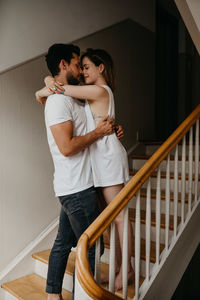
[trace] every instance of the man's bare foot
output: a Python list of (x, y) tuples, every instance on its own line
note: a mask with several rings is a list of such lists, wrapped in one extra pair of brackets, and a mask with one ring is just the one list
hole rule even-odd
[[(123, 286), (122, 283), (122, 273), (121, 270), (115, 280), (115, 291), (121, 290)], [(134, 280), (134, 272), (132, 268), (131, 269), (128, 273), (128, 284), (131, 284)]]
[(48, 294), (47, 299), (48, 300), (63, 300), (63, 298), (61, 294)]

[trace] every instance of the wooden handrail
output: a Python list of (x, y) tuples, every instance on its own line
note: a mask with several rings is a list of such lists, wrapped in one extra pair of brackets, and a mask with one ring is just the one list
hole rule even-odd
[(129, 182), (88, 228), (84, 233), (79, 240), (77, 248), (76, 267), (76, 273), (79, 281), (84, 289), (92, 299), (98, 300), (99, 299), (122, 299), (117, 296), (101, 288), (95, 281), (90, 270), (87, 253), (87, 251), (103, 233), (119, 213), (127, 204), (129, 201), (137, 192), (143, 184), (151, 175), (159, 165), (179, 142), (200, 117), (200, 104), (196, 108), (174, 132), (160, 147), (143, 166)]

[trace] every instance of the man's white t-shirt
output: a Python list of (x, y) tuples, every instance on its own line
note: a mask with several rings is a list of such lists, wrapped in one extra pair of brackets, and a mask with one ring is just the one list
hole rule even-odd
[(48, 97), (46, 102), (45, 109), (45, 120), (47, 132), (47, 136), (49, 145), (53, 160), (55, 169), (54, 176), (54, 188), (56, 196), (60, 196), (67, 195), (74, 193), (79, 192), (93, 186), (93, 182), (91, 168), (89, 153), (88, 147), (85, 149), (74, 155), (66, 157), (62, 154), (58, 148), (51, 131), (50, 126), (64, 122), (69, 121), (73, 121), (73, 136), (84, 136), (87, 132), (87, 122), (85, 113), (84, 106), (81, 102), (77, 100), (67, 96), (55, 94)]

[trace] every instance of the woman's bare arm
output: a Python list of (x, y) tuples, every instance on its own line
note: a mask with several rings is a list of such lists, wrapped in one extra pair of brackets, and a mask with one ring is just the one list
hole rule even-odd
[(63, 87), (64, 91), (64, 95), (69, 96), (80, 99), (95, 100), (99, 101), (108, 97), (108, 93), (103, 87), (95, 85), (73, 86), (75, 85), (64, 85)]
[(44, 82), (47, 88), (48, 87), (51, 91), (52, 89), (52, 92), (61, 93), (63, 94), (64, 90), (63, 89), (63, 84), (60, 84), (62, 83), (56, 81), (53, 77), (49, 75), (50, 76), (47, 76), (45, 77)]
[(82, 86), (74, 85), (63, 85), (55, 80), (52, 76), (46, 76), (44, 80), (45, 84), (52, 92), (57, 93), (61, 93), (67, 96), (73, 97), (74, 98), (92, 100), (99, 100), (97, 101), (104, 99), (108, 97), (108, 93), (103, 87), (96, 85), (86, 85)]
[(36, 99), (39, 104), (43, 104), (45, 103), (48, 96), (52, 94), (54, 94), (49, 88), (45, 87), (39, 90), (35, 93)]

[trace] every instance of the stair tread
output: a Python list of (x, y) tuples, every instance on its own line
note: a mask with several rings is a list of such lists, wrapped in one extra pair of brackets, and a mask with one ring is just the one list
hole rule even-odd
[[(65, 273), (71, 275), (72, 277), (73, 273), (75, 264), (76, 253), (73, 251), (72, 251), (69, 256)], [(48, 264), (50, 252), (51, 250), (49, 249), (47, 250), (46, 250), (33, 254), (32, 257), (46, 264)], [(108, 265), (106, 263), (102, 262), (101, 263), (101, 268), (102, 274), (103, 276), (107, 274), (108, 269)]]
[(161, 145), (165, 142), (163, 141), (140, 141), (141, 143), (147, 145), (147, 146), (150, 145)]
[[(46, 280), (40, 276), (36, 274), (30, 274), (30, 275), (23, 277), (7, 283), (3, 284), (2, 287), (15, 297), (20, 300), (45, 300), (47, 299), (47, 295), (45, 291), (46, 284)], [(62, 293), (63, 297), (64, 300), (71, 300), (72, 297), (70, 292), (64, 289), (63, 289)]]
[[(135, 222), (135, 209), (133, 208), (129, 208), (129, 217), (131, 221), (131, 222)], [(156, 214), (155, 212), (151, 212), (151, 224), (152, 226), (156, 226)], [(141, 210), (141, 222), (142, 224), (146, 224), (146, 212), (143, 210)], [(161, 228), (165, 228), (165, 214), (161, 214), (160, 220), (160, 224)], [(171, 230), (175, 229), (174, 228), (173, 224), (174, 218), (171, 214), (169, 217), (169, 229)], [(177, 217), (177, 223), (179, 224), (181, 220), (181, 217)]]
[[(135, 174), (139, 171), (137, 170), (130, 170), (129, 172), (130, 176), (132, 176), (137, 175)], [(150, 177), (157, 178), (157, 172), (153, 172)], [(166, 178), (166, 172), (161, 172), (161, 178)], [(171, 172), (170, 175), (170, 179), (174, 179), (174, 173)], [(178, 179), (181, 180), (182, 176), (180, 172), (178, 175)], [(189, 178), (189, 175), (188, 174), (184, 175), (186, 176), (186, 180), (190, 179)], [(193, 174), (192, 179), (193, 180), (195, 180), (195, 176)], [(199, 182), (200, 180), (200, 175), (199, 177)]]
[[(156, 243), (153, 241), (151, 241), (150, 254), (150, 261), (153, 263), (155, 263), (156, 259)], [(146, 260), (146, 252), (145, 247), (146, 249), (145, 243), (145, 239), (141, 239), (141, 259)], [(105, 233), (104, 236), (104, 242), (105, 248), (110, 248), (109, 238), (107, 233)], [(135, 240), (134, 238), (133, 249), (132, 255), (134, 258), (135, 254)], [(160, 254), (165, 247), (164, 244), (160, 244)]]
[[(135, 154), (131, 155), (132, 160), (133, 159), (143, 160), (147, 160), (154, 154), (150, 155), (140, 155)], [(170, 155), (170, 160), (173, 161), (175, 156), (174, 155)], [(178, 161), (181, 161), (182, 159), (182, 157), (180, 156), (178, 156)], [(186, 156), (186, 161), (190, 160), (189, 159), (189, 156)], [(194, 161), (194, 154), (193, 156), (193, 163)], [(166, 157), (164, 160), (165, 160), (168, 158)]]
[[(140, 191), (140, 196), (146, 198), (147, 194), (147, 190), (146, 188), (142, 188)], [(156, 199), (156, 189), (151, 189), (151, 199)], [(166, 197), (165, 192), (164, 190), (161, 190), (161, 200), (165, 200)], [(170, 201), (174, 201), (174, 193), (172, 192), (170, 192)], [(188, 203), (188, 193), (186, 193), (185, 196), (185, 203)], [(181, 192), (179, 192), (178, 195), (178, 201), (181, 202)]]
[[(32, 256), (36, 259), (46, 264), (48, 264), (49, 257), (51, 249), (47, 250), (46, 250), (33, 254)], [(67, 266), (66, 271), (66, 273), (70, 274), (72, 277), (73, 273), (74, 266), (75, 260), (75, 253), (73, 252), (72, 251), (69, 257)], [(103, 262), (101, 262), (101, 276), (104, 277), (109, 273), (109, 265)], [(131, 299), (132, 299), (135, 293), (135, 289), (133, 284), (132, 284), (128, 286), (128, 298)], [(117, 291), (116, 294), (122, 296), (122, 291)], [(144, 279), (142, 276), (140, 279), (141, 284), (144, 280)], [(102, 287), (106, 287), (107, 285), (108, 284), (103, 284)], [(69, 300), (68, 299), (68, 298), (65, 299)], [(68, 266), (69, 264), (69, 268)], [(37, 300), (37, 298), (35, 299)]]
[[(128, 300), (132, 300), (135, 295), (135, 277), (133, 277), (133, 284), (132, 282), (129, 286), (128, 284), (127, 299)], [(122, 290), (118, 290), (120, 291), (116, 291), (115, 294), (121, 297), (123, 297), (123, 293)], [(140, 280), (139, 285), (141, 286), (145, 278), (140, 276)], [(108, 284), (104, 284), (100, 286), (104, 287), (102, 288), (107, 288)]]
[[(148, 146), (149, 145), (161, 145), (166, 141), (151, 141), (145, 140), (147, 141), (140, 140), (139, 142)], [(182, 146), (182, 142), (181, 140), (178, 144), (178, 145)], [(186, 145), (189, 145), (189, 143), (190, 142), (186, 141)], [(193, 146), (195, 146), (195, 143), (192, 143)]]
[[(49, 249), (47, 250), (43, 250), (45, 251), (38, 252), (32, 255), (32, 257), (46, 264), (48, 264), (50, 252), (51, 250)], [(76, 254), (74, 251), (71, 251), (67, 264), (67, 265), (65, 273), (71, 275), (73, 274), (75, 262)]]

